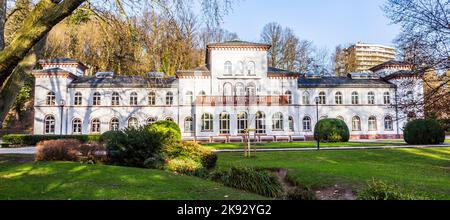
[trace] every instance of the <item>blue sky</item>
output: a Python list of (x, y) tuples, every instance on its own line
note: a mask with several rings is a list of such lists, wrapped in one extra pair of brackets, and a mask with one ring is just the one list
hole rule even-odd
[(391, 24), (380, 8), (386, 0), (238, 0), (233, 9), (223, 20), (223, 28), (238, 34), (242, 40), (255, 41), (259, 41), (261, 31), (264, 25), (270, 22), (276, 22), (285, 27), (290, 27), (301, 39), (305, 39), (313, 41), (317, 47), (325, 47), (331, 51), (336, 45), (360, 42), (394, 45), (392, 42), (399, 33), (399, 27)]

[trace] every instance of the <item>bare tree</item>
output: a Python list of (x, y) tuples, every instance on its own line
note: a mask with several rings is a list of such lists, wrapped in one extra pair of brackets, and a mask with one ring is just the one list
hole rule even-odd
[(277, 23), (273, 22), (264, 26), (263, 30), (261, 34), (261, 41), (267, 44), (273, 45), (269, 51), (269, 54), (270, 66), (275, 67), (279, 67), (280, 58), (282, 47), (283, 28)]
[[(424, 80), (425, 94), (422, 100), (417, 100), (412, 104), (416, 107), (425, 108), (426, 114), (437, 113), (446, 113), (450, 112), (450, 107), (449, 102), (450, 92), (448, 88), (450, 81), (449, 77), (445, 77), (450, 67), (450, 1), (446, 0), (388, 0), (384, 7), (385, 14), (391, 19), (392, 23), (401, 25), (402, 29), (400, 35), (397, 37), (396, 42), (400, 51), (400, 57), (405, 61), (415, 65), (414, 73)], [(403, 86), (407, 89), (411, 89), (415, 85), (411, 83)], [(406, 106), (405, 110), (411, 109), (411, 106)], [(430, 77), (430, 73), (435, 76)]]
[(4, 39), (4, 33), (6, 17), (6, 12), (7, 0), (0, 0), (0, 51), (3, 50), (5, 44)]

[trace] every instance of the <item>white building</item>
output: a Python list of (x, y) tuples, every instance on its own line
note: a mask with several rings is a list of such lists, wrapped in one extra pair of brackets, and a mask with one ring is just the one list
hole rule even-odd
[(256, 129), (256, 137), (258, 141), (292, 141), (312, 139), (314, 127), (317, 121), (315, 97), (319, 98), (318, 112), (319, 118), (340, 118), (346, 122), (354, 139), (381, 138), (396, 138), (402, 135), (402, 128), (406, 119), (401, 117), (395, 106), (398, 78), (394, 77), (390, 81), (376, 74), (354, 73), (346, 77), (332, 77), (304, 76), (297, 73), (268, 67), (267, 52), (271, 45), (236, 41), (208, 45), (207, 51), (207, 62), (206, 66), (191, 70), (178, 71), (174, 77), (166, 77), (159, 73), (150, 73), (146, 76), (116, 76), (112, 73), (99, 73), (95, 76), (84, 76), (85, 65), (71, 59), (41, 60), (42, 70), (34, 70), (36, 80), (35, 97), (35, 113), (34, 134), (95, 134), (131, 126), (145, 125), (160, 120), (171, 120), (179, 124), (185, 140), (196, 140), (202, 142), (237, 142), (243, 140), (243, 133), (247, 128)]

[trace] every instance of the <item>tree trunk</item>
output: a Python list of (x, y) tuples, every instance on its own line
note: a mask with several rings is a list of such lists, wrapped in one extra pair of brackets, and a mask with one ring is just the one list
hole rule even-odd
[(61, 1), (53, 0), (40, 0), (36, 6), (27, 17), (24, 21), (20, 29), (16, 33), (11, 42), (4, 50), (0, 52), (0, 87), (3, 88), (5, 81), (12, 73), (12, 72), (17, 65), (28, 53), (33, 46), (42, 38), (57, 24), (72, 13), (77, 8), (86, 0), (65, 0)]
[(4, 36), (4, 32), (6, 16), (6, 6), (7, 0), (0, 0), (0, 51), (2, 51), (3, 50), (5, 45)]

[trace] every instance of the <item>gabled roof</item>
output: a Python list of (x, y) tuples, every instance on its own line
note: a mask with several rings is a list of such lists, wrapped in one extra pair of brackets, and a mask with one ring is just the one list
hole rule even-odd
[(333, 77), (311, 78), (307, 78), (301, 77), (298, 81), (299, 88), (395, 88), (395, 85), (386, 81), (382, 79), (352, 79), (348, 77)]
[(68, 87), (75, 88), (171, 88), (176, 86), (176, 78), (172, 77), (164, 78), (153, 78), (145, 76), (117, 76), (109, 78), (85, 77), (80, 77), (74, 80)]
[(371, 68), (369, 69), (374, 72), (384, 68), (391, 67), (400, 66), (404, 67), (408, 67), (412, 68), (414, 65), (409, 63), (403, 62), (401, 61), (392, 60), (388, 61), (378, 65)]

